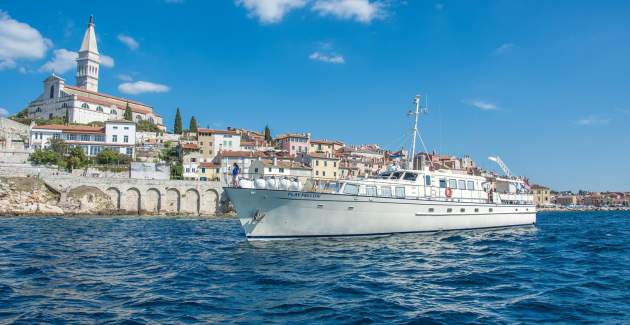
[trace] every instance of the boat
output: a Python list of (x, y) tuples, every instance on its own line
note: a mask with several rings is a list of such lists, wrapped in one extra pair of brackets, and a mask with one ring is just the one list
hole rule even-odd
[[(296, 180), (282, 179), (240, 179), (237, 184), (223, 187), (237, 213), (247, 240), (274, 240), (316, 237), (336, 237), (379, 236), (399, 234), (510, 227), (536, 225), (536, 209), (532, 192), (526, 178), (513, 176), (500, 157), (489, 157), (506, 173), (500, 176), (491, 172), (475, 173), (458, 170), (435, 168), (431, 164), (414, 168), (413, 160), (408, 161), (406, 168), (393, 166), (375, 176), (354, 180), (340, 180), (325, 187), (306, 187)], [(411, 158), (415, 156), (418, 117), (421, 112), (419, 95), (414, 98), (416, 106), (415, 120)]]

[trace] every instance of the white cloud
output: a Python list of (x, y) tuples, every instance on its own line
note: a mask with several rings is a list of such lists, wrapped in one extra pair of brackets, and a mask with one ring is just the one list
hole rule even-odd
[(54, 55), (52, 59), (44, 64), (38, 71), (53, 72), (62, 74), (76, 67), (76, 60), (78, 56), (76, 52), (65, 49), (58, 49), (53, 51)]
[(48, 50), (52, 47), (52, 42), (42, 36), (39, 31), (27, 24), (13, 19), (5, 12), (0, 10), (0, 70), (2, 70), (16, 67), (16, 60), (23, 59), (28, 59), (33, 60), (43, 58)]
[(100, 65), (105, 67), (110, 68), (114, 67), (115, 63), (114, 59), (112, 57), (105, 55), (100, 55)]
[(585, 126), (600, 125), (606, 125), (610, 123), (610, 119), (609, 118), (605, 118), (594, 115), (589, 115), (575, 122), (579, 125)]
[(124, 74), (118, 74), (116, 77), (117, 79), (122, 81), (126, 81), (128, 82), (133, 80), (133, 79), (130, 75)]
[(248, 12), (249, 16), (258, 18), (263, 23), (279, 23), (289, 11), (300, 8), (306, 5), (307, 0), (236, 0), (236, 4), (244, 6)]
[(137, 81), (135, 82), (129, 82), (123, 83), (118, 86), (118, 90), (123, 93), (128, 94), (154, 93), (160, 93), (167, 92), (171, 89), (168, 86), (160, 84), (150, 82), (146, 81)]
[(515, 48), (515, 44), (513, 43), (506, 43), (502, 44), (498, 47), (495, 50), (495, 55), (501, 55), (509, 52)]
[(342, 55), (334, 54), (330, 55), (319, 53), (321, 52), (313, 52), (313, 53), (309, 55), (309, 59), (328, 63), (335, 64), (341, 64), (345, 63), (345, 59)]
[(7, 111), (9, 110), (3, 109), (5, 108), (0, 107), (0, 117), (4, 117), (9, 115), (11, 114)]
[(478, 109), (486, 111), (494, 110), (498, 110), (500, 108), (494, 103), (482, 100), (474, 99), (472, 100), (463, 100), (462, 102), (467, 105), (472, 106)]
[(312, 9), (322, 15), (331, 15), (343, 19), (354, 19), (363, 23), (368, 23), (376, 18), (383, 17), (383, 12), (384, 6), (381, 2), (375, 1), (370, 2), (369, 0), (316, 0)]
[(132, 37), (128, 35), (123, 34), (119, 34), (117, 37), (119, 41), (126, 45), (130, 50), (135, 50), (139, 48), (139, 43)]

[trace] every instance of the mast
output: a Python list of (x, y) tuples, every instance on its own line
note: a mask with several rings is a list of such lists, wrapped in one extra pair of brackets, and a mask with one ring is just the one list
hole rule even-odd
[(413, 168), (414, 158), (416, 150), (416, 144), (418, 129), (418, 124), (420, 112), (420, 108), (421, 96), (417, 94), (414, 98), (414, 102), (416, 106), (415, 111), (410, 113), (415, 116), (415, 122), (414, 126), (412, 130), (412, 149), (411, 154), (409, 160), (411, 164), (411, 168)]

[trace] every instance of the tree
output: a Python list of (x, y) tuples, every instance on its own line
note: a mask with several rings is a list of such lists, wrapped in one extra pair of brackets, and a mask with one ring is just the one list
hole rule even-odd
[(196, 116), (192, 116), (189, 125), (189, 132), (194, 132), (196, 133), (198, 129), (197, 122), (197, 121), (195, 117)]
[(104, 150), (97, 154), (96, 159), (99, 164), (109, 165), (114, 164), (127, 164), (130, 162), (130, 158), (128, 155), (119, 153), (112, 150), (108, 148)]
[(64, 155), (67, 153), (68, 149), (67, 145), (65, 143), (62, 139), (50, 139), (49, 142), (49, 150), (50, 150), (60, 155)]
[(66, 159), (66, 166), (69, 171), (71, 171), (74, 169), (80, 168), (86, 164), (87, 162), (87, 157), (85, 153), (81, 147), (75, 146), (75, 147), (71, 149), (67, 158)]
[(270, 129), (268, 125), (266, 125), (264, 130), (264, 134), (265, 140), (266, 141), (270, 143), (273, 140)]
[(177, 134), (182, 134), (183, 130), (182, 120), (181, 117), (179, 108), (177, 108), (176, 113), (174, 127), (174, 133)]
[(141, 120), (136, 123), (136, 131), (139, 132), (160, 132), (160, 129), (153, 123), (148, 120)]
[(31, 155), (29, 159), (34, 163), (39, 165), (50, 164), (58, 164), (59, 160), (61, 159), (61, 155), (51, 150), (47, 149), (36, 149)]
[(128, 102), (127, 103), (126, 108), (124, 114), (124, 119), (130, 121), (134, 120), (133, 119), (133, 116), (131, 108)]

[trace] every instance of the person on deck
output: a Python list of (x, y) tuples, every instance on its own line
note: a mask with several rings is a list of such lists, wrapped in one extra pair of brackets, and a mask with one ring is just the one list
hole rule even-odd
[(233, 165), (232, 172), (232, 176), (233, 186), (238, 186), (238, 182), (237, 182), (239, 171), (240, 173), (240, 168), (237, 163), (234, 163)]

